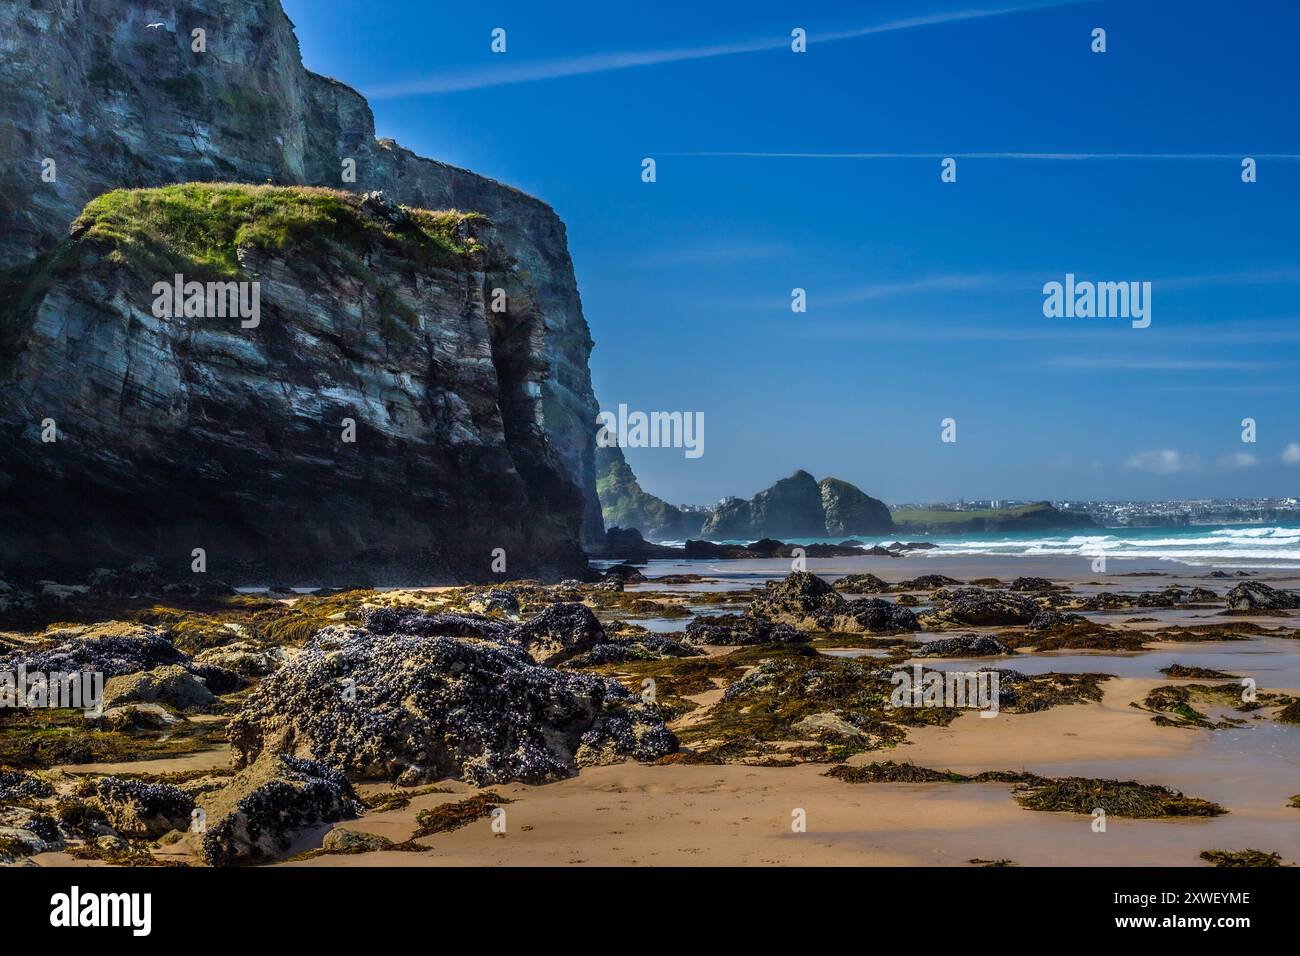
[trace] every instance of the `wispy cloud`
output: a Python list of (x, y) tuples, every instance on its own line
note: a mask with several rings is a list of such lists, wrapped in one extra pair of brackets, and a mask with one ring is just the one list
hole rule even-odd
[(1221, 457), (1218, 461), (1220, 467), (1228, 469), (1243, 469), (1254, 467), (1258, 461), (1254, 455), (1246, 452), (1238, 452)]
[[(373, 100), (428, 94), (442, 94), (688, 61), (755, 53), (789, 48), (790, 38), (787, 34), (705, 45), (632, 51), (622, 51), (520, 63), (504, 63), (474, 70), (456, 69), (410, 81), (379, 85), (362, 91)], [(1040, 0), (988, 9), (953, 10), (889, 21), (837, 31), (809, 32), (807, 38), (809, 45), (842, 41), (918, 28), (1017, 14), (1072, 5), (1081, 0)]]
[(1048, 363), (1056, 367), (1099, 370), (1170, 371), (1256, 371), (1276, 367), (1279, 363), (1270, 362), (1191, 358), (1173, 358), (1118, 356), (1064, 356), (1051, 359)]
[(1097, 153), (997, 151), (991, 152), (806, 152), (783, 151), (684, 151), (680, 152), (655, 152), (655, 156), (716, 158), (825, 159), (849, 160), (910, 159), (973, 159), (1050, 161), (1137, 160), (1239, 161), (1245, 154), (1257, 159), (1292, 161), (1300, 160), (1300, 154), (1282, 153), (1211, 153), (1199, 152), (1177, 153), (1154, 153), (1132, 152)]
[(1187, 470), (1195, 465), (1196, 460), (1173, 449), (1163, 449), (1136, 453), (1129, 457), (1126, 466), (1130, 469), (1165, 475), (1172, 474)]
[(820, 305), (845, 305), (895, 297), (923, 294), (998, 288), (1014, 288), (1019, 284), (1016, 280), (1001, 276), (981, 274), (956, 275), (926, 276), (903, 280), (871, 282), (830, 292), (823, 296), (818, 296)]
[(712, 266), (742, 263), (776, 258), (789, 255), (792, 247), (779, 243), (747, 242), (741, 241), (721, 241), (684, 245), (679, 248), (641, 252), (629, 252), (627, 256), (628, 264), (639, 267)]
[(1286, 446), (1281, 456), (1283, 463), (1290, 465), (1300, 465), (1300, 444), (1293, 442)]

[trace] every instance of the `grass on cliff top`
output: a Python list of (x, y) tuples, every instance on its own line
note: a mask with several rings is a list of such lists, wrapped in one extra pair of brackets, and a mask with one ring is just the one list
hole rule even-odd
[(916, 523), (961, 525), (980, 519), (1014, 519), (1026, 517), (1041, 512), (1049, 512), (1055, 509), (1046, 501), (1006, 508), (966, 511), (939, 509), (901, 509), (890, 512), (896, 524)]
[(458, 238), (458, 228), (465, 220), (482, 220), (481, 214), (405, 208), (409, 221), (397, 226), (367, 214), (357, 194), (317, 187), (286, 187), (224, 183), (185, 183), (156, 188), (113, 190), (90, 201), (70, 229), (73, 235), (109, 243), (120, 261), (162, 271), (183, 263), (224, 278), (239, 274), (237, 250), (245, 245), (283, 253), (310, 242), (331, 240), (348, 246), (383, 239), (409, 258), (435, 266), (455, 266), (479, 250), (474, 241)]

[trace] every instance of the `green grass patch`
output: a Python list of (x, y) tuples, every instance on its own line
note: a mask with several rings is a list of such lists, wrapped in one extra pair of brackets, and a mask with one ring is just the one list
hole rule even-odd
[(479, 214), (404, 208), (408, 217), (398, 225), (365, 213), (359, 195), (320, 187), (287, 187), (225, 183), (183, 183), (158, 188), (113, 190), (90, 201), (70, 228), (75, 238), (100, 242), (111, 247), (110, 258), (157, 272), (185, 269), (224, 279), (239, 275), (238, 248), (248, 245), (283, 255), (309, 243), (330, 242), (347, 247), (384, 242), (400, 254), (425, 264), (451, 267), (463, 264), (480, 249), (472, 239), (459, 238), (461, 224), (468, 219), (483, 220)]

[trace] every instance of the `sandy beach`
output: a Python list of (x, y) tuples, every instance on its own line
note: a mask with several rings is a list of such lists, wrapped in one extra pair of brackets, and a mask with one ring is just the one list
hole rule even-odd
[[(1141, 650), (1034, 649), (996, 658), (917, 658), (898, 648), (837, 646), (831, 634), (814, 642), (819, 659), (881, 661), (945, 670), (999, 667), (1030, 674), (1101, 674), (1099, 698), (1059, 703), (1032, 712), (964, 713), (949, 722), (909, 726), (897, 742), (843, 758), (848, 768), (889, 761), (969, 775), (992, 771), (1129, 781), (1169, 788), (1220, 804), (1226, 813), (1211, 817), (1141, 819), (1109, 818), (1099, 833), (1090, 814), (1027, 810), (1013, 798), (1014, 782), (853, 783), (827, 775), (827, 761), (792, 763), (782, 756), (819, 745), (817, 737), (779, 740), (774, 759), (741, 758), (712, 763), (627, 761), (587, 767), (567, 779), (536, 785), (516, 783), (477, 788), (452, 778), (414, 789), (404, 807), (370, 809), (357, 818), (300, 830), (274, 866), (807, 865), (970, 866), (993, 861), (1028, 866), (1199, 865), (1202, 850), (1255, 848), (1300, 861), (1300, 811), (1287, 803), (1300, 789), (1300, 728), (1275, 721), (1277, 706), (1250, 713), (1212, 704), (1201, 705), (1210, 719), (1232, 718), (1218, 728), (1162, 725), (1144, 703), (1156, 688), (1198, 683), (1161, 674), (1171, 663), (1253, 678), (1270, 694), (1300, 695), (1292, 617), (1262, 614), (1224, 617), (1221, 608), (1210, 604), (1084, 612), (1111, 633), (1143, 635)], [(911, 558), (886, 563), (838, 559), (808, 564), (826, 580), (868, 570), (892, 583), (922, 574), (1008, 579), (1032, 572), (1044, 573), (1075, 601), (1105, 592), (1127, 595), (1225, 585), (1202, 569), (1125, 568), (1109, 575), (1079, 574), (1068, 560)], [(783, 580), (789, 562), (726, 562), (685, 572), (673, 562), (652, 562), (642, 569), (648, 581), (627, 586), (628, 593), (688, 608), (699, 618), (744, 606), (760, 583)], [(114, 774), (200, 776), (229, 766), (229, 747), (214, 747), (163, 759), (71, 764), (60, 769), (81, 779)], [(711, 727), (731, 682), (762, 668), (764, 652), (743, 649), (745, 664), (691, 686), (670, 726), (680, 736)], [(445, 831), (419, 837), (422, 812), (451, 808), (480, 794), (503, 801), (498, 816), (474, 816)], [(1154, 635), (1170, 627), (1213, 627), (1226, 622), (1268, 632), (1238, 640), (1160, 640)], [(359, 832), (406, 846), (355, 853), (321, 853), (320, 848), (331, 830)], [(198, 836), (192, 833), (150, 849), (159, 862), (199, 864)], [(628, 618), (646, 633), (679, 637), (688, 619), (642, 614)], [(33, 857), (39, 866), (103, 865), (102, 861), (51, 851)], [(451, 588), (409, 592), (419, 607), (436, 610), (429, 600), (458, 600)], [(1026, 631), (973, 625), (959, 633), (1001, 636), (1013, 647)], [(381, 781), (356, 783), (363, 800), (405, 791)], [(725, 665), (738, 648), (708, 645), (699, 660)], [(952, 629), (912, 634), (912, 649), (954, 635)], [(1262, 573), (1250, 578), (1278, 587), (1296, 584), (1296, 575)], [(680, 572), (706, 576), (667, 584), (652, 579)], [(606, 670), (635, 687), (639, 671)], [(608, 627), (623, 614), (611, 606), (599, 615)], [(936, 598), (915, 590), (921, 611)], [(407, 600), (400, 591), (381, 599)]]

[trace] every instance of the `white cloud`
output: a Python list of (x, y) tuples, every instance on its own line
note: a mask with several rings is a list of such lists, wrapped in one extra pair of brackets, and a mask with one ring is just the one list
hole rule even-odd
[(1292, 465), (1300, 464), (1300, 443), (1292, 442), (1286, 446), (1282, 454), (1282, 460), (1285, 464)]
[(1224, 468), (1233, 468), (1240, 469), (1254, 467), (1257, 463), (1257, 458), (1252, 454), (1245, 452), (1238, 452), (1225, 456), (1219, 459), (1219, 465)]
[(1163, 449), (1143, 452), (1133, 454), (1127, 461), (1127, 468), (1159, 474), (1173, 474), (1187, 469), (1193, 464), (1194, 460), (1173, 449)]

